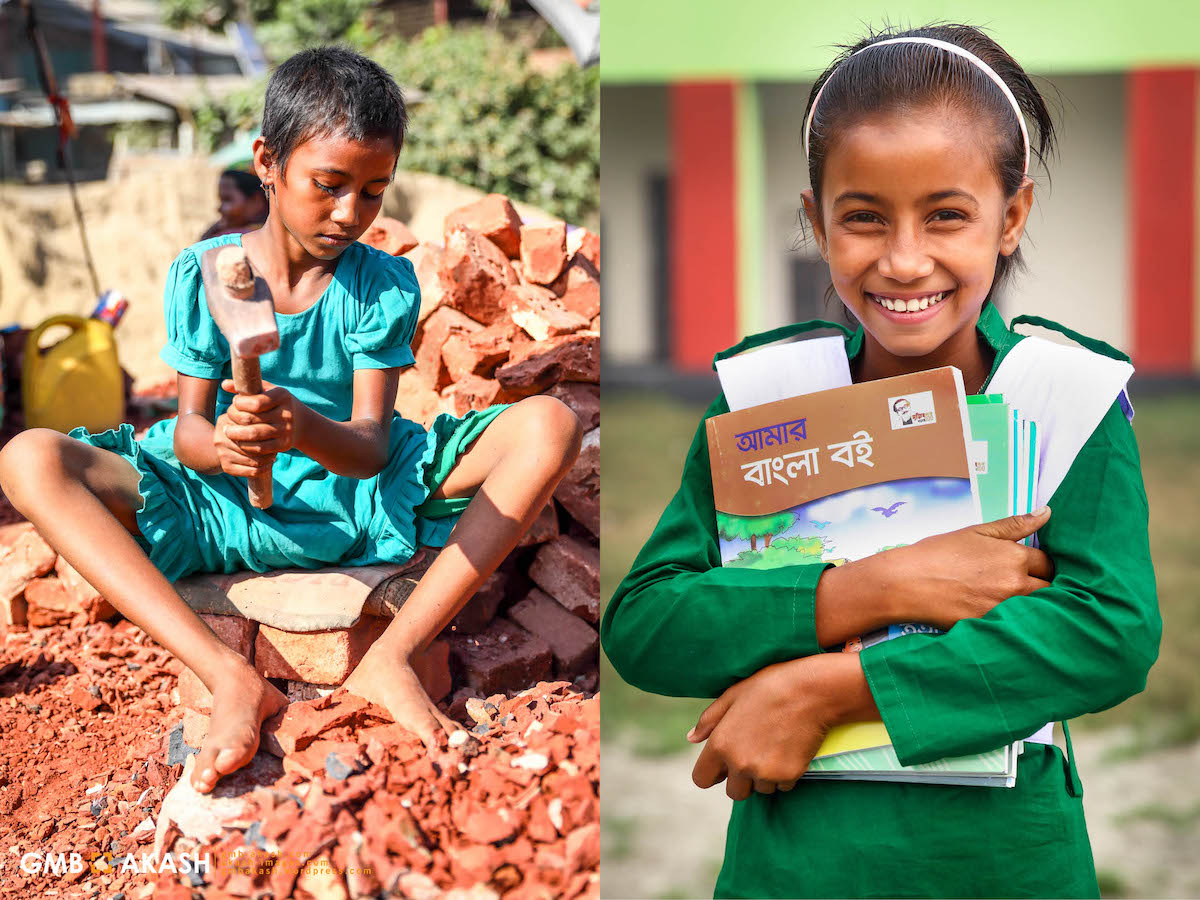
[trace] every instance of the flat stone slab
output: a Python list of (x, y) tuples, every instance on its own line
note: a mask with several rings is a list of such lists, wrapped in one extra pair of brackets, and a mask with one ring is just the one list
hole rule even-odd
[(177, 581), (174, 586), (187, 605), (198, 613), (242, 617), (285, 631), (300, 633), (350, 628), (365, 614), (392, 617), (410, 595), (436, 555), (436, 551), (419, 550), (412, 559), (403, 564), (317, 569), (282, 569), (267, 573), (247, 572), (194, 575)]

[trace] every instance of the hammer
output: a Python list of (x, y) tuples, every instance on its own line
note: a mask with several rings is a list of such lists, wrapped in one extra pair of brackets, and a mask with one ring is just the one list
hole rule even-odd
[[(230, 346), (232, 374), (237, 392), (243, 395), (262, 393), (262, 383), (259, 357), (278, 348), (280, 343), (271, 293), (264, 279), (255, 276), (243, 249), (237, 244), (208, 249), (202, 255), (200, 261), (201, 273), (210, 313)], [(259, 510), (272, 506), (272, 480), (269, 472), (249, 478), (248, 492), (251, 505)]]

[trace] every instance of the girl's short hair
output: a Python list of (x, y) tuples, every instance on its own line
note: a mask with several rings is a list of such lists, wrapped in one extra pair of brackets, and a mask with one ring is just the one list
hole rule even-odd
[(402, 146), (407, 125), (407, 113), (401, 90), (389, 73), (375, 62), (349, 49), (336, 46), (322, 46), (301, 51), (284, 61), (271, 75), (265, 96), (262, 136), (282, 176), (290, 156), (301, 143), (314, 138), (341, 135), (355, 141), (383, 137), (392, 139), (398, 154)]
[(262, 188), (261, 180), (255, 174), (239, 169), (227, 169), (220, 173), (220, 177), (227, 177), (231, 180), (238, 191), (248, 198), (255, 196)]
[[(897, 37), (916, 36), (936, 39), (962, 47), (987, 64), (1008, 86), (1024, 115), (1029, 133), (1031, 155), (1044, 164), (1054, 149), (1054, 125), (1045, 100), (1026, 72), (1001, 46), (977, 28), (959, 24), (937, 24), (911, 29), (886, 28), (868, 35), (855, 44), (841, 46), (842, 52), (815, 82), (805, 112), (805, 121), (819, 92), (821, 97), (812, 119), (808, 160), (810, 182), (819, 210), (821, 197), (821, 180), (828, 151), (843, 131), (873, 114), (945, 104), (992, 120), (997, 137), (994, 148), (995, 169), (1006, 197), (1014, 196), (1025, 176), (1025, 144), (1013, 108), (999, 87), (974, 63), (944, 49), (921, 43), (888, 44), (861, 54), (857, 51), (877, 42)], [(998, 257), (993, 290), (1022, 264), (1019, 247), (1010, 257)]]

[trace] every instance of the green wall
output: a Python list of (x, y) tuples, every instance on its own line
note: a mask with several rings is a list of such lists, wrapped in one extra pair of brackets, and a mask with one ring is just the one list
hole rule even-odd
[(1050, 75), (1122, 71), (1137, 67), (1200, 66), (1200, 0), (1141, 0), (1137, 3), (1106, 0), (1059, 2), (1055, 0), (1008, 0), (986, 4), (977, 0), (906, 0), (890, 3), (865, 0), (850, 2), (799, 0), (603, 0), (601, 78), (610, 83), (651, 83), (690, 79), (813, 80), (835, 54), (831, 46), (859, 36), (865, 23), (921, 24), (936, 20), (982, 25), (1028, 70)]

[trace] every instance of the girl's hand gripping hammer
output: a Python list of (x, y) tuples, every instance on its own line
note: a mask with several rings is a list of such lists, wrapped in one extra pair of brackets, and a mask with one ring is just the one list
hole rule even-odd
[[(206, 250), (200, 260), (201, 272), (209, 309), (218, 327), (227, 340), (231, 351), (232, 374), (238, 394), (258, 394), (263, 392), (259, 356), (279, 348), (280, 342), (271, 293), (265, 281), (255, 276), (241, 246), (231, 244)], [(249, 479), (249, 498), (252, 506), (260, 510), (272, 506), (272, 480), (269, 472)]]

